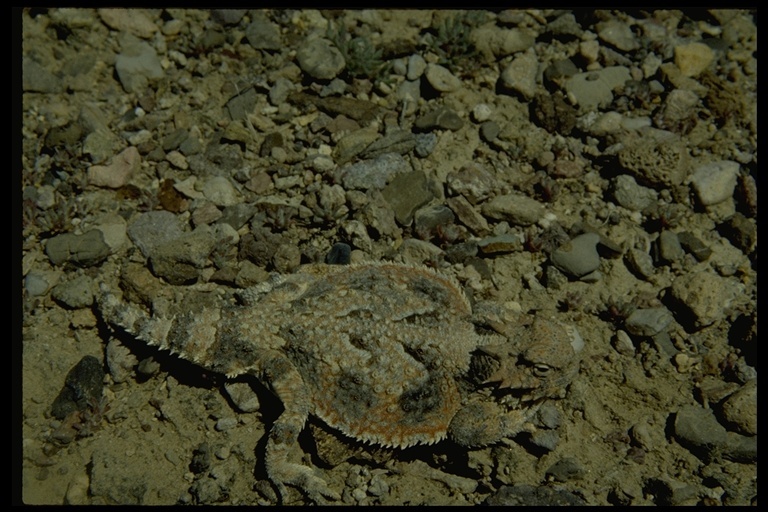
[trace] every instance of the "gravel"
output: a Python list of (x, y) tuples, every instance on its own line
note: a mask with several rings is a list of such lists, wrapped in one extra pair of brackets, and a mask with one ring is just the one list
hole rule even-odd
[[(418, 504), (755, 504), (757, 443), (757, 12), (737, 9), (588, 10), (516, 9), (500, 10), (132, 9), (30, 8), (17, 11), (21, 19), (22, 211), (22, 497), (27, 504), (275, 504), (277, 500), (254, 455), (281, 407), (268, 392), (246, 379), (229, 381), (120, 333), (107, 332), (91, 305), (98, 283), (108, 281), (141, 307), (161, 308), (172, 295), (229, 296), (312, 262), (402, 261), (434, 268), (457, 279), (472, 304), (496, 303), (515, 313), (514, 324), (542, 314), (577, 325), (586, 342), (583, 367), (565, 397), (546, 417), (534, 418), (538, 434), (454, 454), (449, 442), (383, 454), (368, 446), (358, 452), (371, 463), (315, 468), (348, 503), (387, 505)], [(49, 409), (71, 367), (92, 354), (105, 369), (103, 403), (88, 420), (87, 440), (64, 420), (52, 418)], [(189, 472), (194, 453), (203, 441), (225, 456), (197, 474)], [(302, 449), (308, 461), (317, 460), (311, 432), (303, 432)], [(365, 477), (345, 484), (349, 467), (365, 468)], [(306, 504), (305, 497), (291, 489), (290, 503)]]

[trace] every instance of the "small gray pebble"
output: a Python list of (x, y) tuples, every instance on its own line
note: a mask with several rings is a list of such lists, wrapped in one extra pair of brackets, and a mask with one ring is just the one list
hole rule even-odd
[(145, 257), (150, 257), (156, 248), (169, 241), (177, 238), (185, 232), (182, 229), (181, 224), (177, 216), (170, 212), (163, 210), (159, 211), (151, 211), (142, 214), (128, 226), (127, 232), (130, 239), (139, 249)]
[(79, 276), (71, 280), (60, 284), (53, 288), (52, 293), (53, 298), (71, 308), (76, 309), (89, 307), (93, 302), (93, 279), (87, 276)]
[(415, 154), (421, 158), (425, 158), (431, 154), (435, 147), (437, 142), (437, 138), (436, 134), (429, 132), (431, 133), (420, 133), (415, 136), (416, 139)]
[(278, 77), (270, 89), (268, 95), (270, 103), (275, 106), (279, 106), (285, 103), (289, 94), (294, 88), (293, 82), (283, 77)]
[(251, 23), (244, 31), (249, 43), (254, 49), (261, 50), (281, 50), (282, 44), (280, 30), (276, 25), (263, 16), (256, 15)]
[(243, 17), (247, 11), (247, 9), (213, 9), (211, 12), (211, 16), (213, 20), (225, 25), (237, 25)]
[(420, 238), (427, 240), (432, 238), (438, 227), (445, 226), (451, 224), (455, 221), (455, 215), (446, 205), (428, 205), (416, 211), (414, 215), (414, 220), (416, 231)]
[(218, 431), (225, 431), (235, 427), (239, 421), (235, 418), (220, 418), (216, 423), (214, 428)]
[(691, 178), (691, 184), (697, 195), (699, 201), (702, 205), (707, 206), (713, 205), (724, 201), (732, 196), (735, 188), (740, 167), (738, 163), (733, 161), (717, 161), (702, 165), (693, 171)]
[(165, 73), (155, 50), (149, 43), (142, 41), (135, 41), (124, 46), (121, 52), (115, 59), (115, 69), (122, 85), (127, 93), (143, 93), (150, 80), (156, 80), (162, 78)]
[(320, 80), (330, 80), (336, 77), (344, 68), (346, 64), (344, 58), (338, 49), (329, 41), (322, 38), (311, 38), (301, 44), (296, 54), (299, 66), (303, 71), (313, 78)]
[(319, 96), (322, 97), (342, 95), (346, 91), (347, 85), (345, 81), (338, 78), (335, 78), (326, 85), (324, 85), (320, 91)]
[(395, 175), (412, 170), (411, 166), (400, 154), (386, 153), (372, 160), (366, 160), (337, 169), (335, 176), (336, 183), (340, 182), (346, 190), (353, 189), (367, 190), (370, 189), (382, 189)]
[(646, 280), (652, 277), (655, 273), (655, 269), (651, 255), (643, 251), (633, 248), (628, 250), (626, 257), (626, 260), (629, 268), (641, 277)]
[(691, 233), (686, 231), (677, 234), (680, 244), (684, 249), (695, 257), (699, 262), (707, 260), (712, 253), (712, 250), (708, 247), (700, 240)]
[(674, 434), (677, 440), (694, 454), (706, 461), (724, 447), (727, 441), (726, 429), (718, 422), (710, 409), (705, 409), (697, 405), (685, 405), (676, 413), (674, 423)]
[(350, 264), (351, 248), (348, 244), (342, 243), (336, 243), (331, 248), (325, 260), (327, 264), (344, 265)]
[(486, 254), (493, 254), (504, 253), (523, 250), (523, 240), (521, 236), (513, 233), (508, 233), (506, 234), (483, 238), (477, 242), (477, 246), (481, 253)]
[(441, 107), (421, 116), (414, 121), (414, 127), (420, 130), (431, 130), (437, 128), (455, 131), (459, 130), (463, 125), (462, 119), (452, 110), (446, 107)]
[(382, 195), (394, 212), (396, 220), (403, 226), (410, 224), (416, 210), (430, 201), (433, 197), (433, 191), (429, 180), (423, 171), (419, 170), (397, 175), (382, 191)]
[(371, 478), (367, 491), (369, 495), (376, 496), (384, 496), (388, 494), (390, 490), (389, 484), (388, 484), (384, 475), (380, 474), (374, 474)]
[(658, 243), (658, 252), (660, 260), (666, 262), (673, 262), (681, 260), (685, 254), (676, 233), (668, 230), (665, 230), (660, 233), (657, 243)]
[(595, 233), (585, 233), (576, 237), (553, 252), (551, 256), (552, 263), (562, 271), (574, 277), (582, 277), (596, 270), (600, 264), (600, 258), (596, 248), (597, 244), (600, 240), (600, 236)]
[(525, 484), (510, 486), (503, 486), (494, 494), (490, 496), (485, 500), (484, 504), (492, 506), (556, 506), (565, 506), (569, 505), (573, 506), (586, 505), (585, 501), (576, 495), (562, 489), (557, 490), (547, 486), (542, 486), (536, 487)]
[(402, 76), (406, 76), (407, 72), (407, 59), (399, 58), (392, 61), (392, 72), (397, 75)]
[(408, 58), (407, 73), (407, 79), (412, 81), (420, 78), (426, 69), (427, 65), (426, 61), (421, 55), (417, 54), (413, 54)]
[(542, 425), (549, 429), (555, 429), (559, 427), (562, 421), (562, 416), (559, 410), (552, 403), (544, 403), (539, 409), (536, 415), (537, 419), (540, 423)]
[(226, 207), (221, 212), (221, 216), (217, 218), (216, 223), (219, 224), (227, 224), (235, 230), (239, 230), (246, 225), (256, 212), (252, 204), (241, 203)]
[(565, 482), (571, 480), (581, 479), (583, 477), (585, 470), (575, 459), (569, 458), (563, 458), (555, 463), (546, 471), (546, 475), (551, 477), (560, 482)]
[(727, 398), (721, 406), (721, 416), (727, 425), (732, 426), (741, 434), (752, 435), (757, 435), (758, 431), (758, 421), (757, 378), (746, 383)]
[(658, 193), (654, 190), (637, 184), (635, 178), (631, 176), (622, 174), (616, 177), (613, 181), (613, 194), (615, 199), (618, 204), (630, 210), (637, 211), (641, 211), (651, 205), (658, 201)]
[(445, 67), (435, 64), (427, 64), (425, 72), (425, 76), (429, 84), (438, 92), (451, 92), (456, 91), (461, 88), (462, 84), (461, 80), (455, 76)]
[(61, 79), (33, 59), (24, 57), (22, 61), (22, 87), (24, 91), (47, 93), (56, 93), (64, 90), (64, 84)]
[(551, 290), (561, 290), (568, 282), (568, 277), (554, 265), (549, 265), (545, 268), (544, 281), (547, 288)]
[(54, 265), (60, 265), (65, 262), (70, 262), (83, 267), (89, 267), (97, 264), (106, 259), (110, 252), (108, 246), (104, 241), (102, 231), (93, 229), (81, 235), (70, 233), (61, 234), (49, 239), (46, 245), (46, 253)]
[(589, 283), (597, 283), (603, 279), (603, 273), (598, 270), (594, 271), (584, 275), (579, 278), (582, 282)]
[(359, 487), (355, 488), (352, 492), (352, 496), (356, 502), (360, 502), (365, 499), (367, 495), (365, 490)]
[(220, 460), (226, 460), (230, 455), (230, 448), (227, 446), (221, 446), (216, 449), (214, 453), (216, 457)]
[(623, 21), (615, 19), (611, 19), (597, 23), (597, 35), (603, 41), (617, 48), (622, 51), (627, 52), (634, 50), (639, 47), (639, 43), (636, 38), (629, 24)]
[(446, 249), (445, 256), (446, 260), (452, 263), (464, 262), (477, 255), (478, 251), (478, 247), (477, 242), (473, 241), (452, 245), (451, 245)]
[(720, 230), (732, 243), (746, 254), (751, 254), (754, 250), (756, 246), (757, 231), (756, 224), (739, 212), (736, 212), (728, 221), (720, 226)]
[(626, 332), (622, 330), (618, 330), (615, 334), (612, 340), (612, 345), (616, 351), (623, 355), (628, 356), (633, 356), (635, 353), (635, 348), (629, 336)]
[(547, 24), (547, 29), (555, 35), (566, 36), (570, 36), (579, 37), (583, 32), (583, 30), (576, 19), (574, 14), (569, 12), (561, 15)]
[(736, 377), (740, 382), (745, 383), (753, 379), (757, 379), (757, 371), (754, 367), (749, 365), (744, 359), (739, 359), (736, 364), (734, 368), (734, 372)]
[(757, 458), (757, 436), (746, 436), (737, 434), (733, 432), (727, 432), (727, 442), (723, 452), (724, 457), (735, 462), (750, 463), (756, 462)]
[(291, 273), (300, 265), (301, 257), (301, 251), (299, 247), (293, 243), (285, 243), (279, 245), (273, 257), (273, 264), (276, 271), (285, 274)]
[(28, 295), (33, 297), (36, 296), (41, 296), (47, 293), (50, 286), (47, 274), (42, 272), (30, 271), (25, 278), (25, 289)]
[(480, 135), (482, 139), (486, 142), (491, 142), (495, 140), (498, 135), (500, 131), (500, 127), (497, 122), (491, 121), (485, 121), (480, 127)]
[(653, 336), (664, 330), (669, 326), (673, 319), (672, 315), (669, 310), (663, 307), (651, 308), (637, 309), (630, 314), (625, 323), (625, 327), (631, 334), (639, 336)]
[(206, 50), (210, 50), (222, 46), (226, 41), (226, 37), (220, 27), (214, 27), (204, 30), (197, 41), (197, 45)]
[[(522, 194), (517, 193), (513, 193), (495, 197), (483, 204), (481, 209), (483, 214), (493, 219), (508, 221), (512, 225), (519, 225), (526, 226), (534, 224), (543, 217), (546, 212), (545, 206), (534, 199)], [(596, 239), (595, 246), (600, 237), (595, 235)], [(595, 255), (597, 255), (596, 249), (594, 249)], [(586, 272), (593, 270), (596, 266)]]
[(182, 128), (180, 128), (172, 132), (164, 137), (162, 141), (162, 146), (163, 150), (167, 152), (178, 149), (182, 142), (189, 137), (189, 132)]
[[(186, 233), (182, 236), (157, 247), (149, 258), (150, 263), (153, 274), (164, 278), (172, 284), (178, 285), (193, 282), (199, 277), (200, 269), (204, 267), (211, 252), (216, 245), (217, 240), (208, 226), (200, 226), (190, 233)], [(182, 253), (178, 249), (180, 244), (186, 249)]]
[(189, 489), (191, 494), (195, 497), (194, 502), (201, 504), (213, 504), (218, 503), (224, 500), (226, 495), (219, 482), (219, 481), (212, 478), (198, 478)]
[(549, 452), (555, 450), (559, 442), (559, 435), (556, 430), (537, 430), (531, 435), (530, 442), (539, 449)]
[(146, 377), (150, 377), (158, 373), (160, 369), (160, 365), (153, 357), (149, 357), (144, 359), (138, 364), (136, 372)]
[(190, 468), (193, 473), (198, 474), (205, 472), (210, 468), (211, 462), (211, 449), (209, 443), (203, 442), (194, 450), (191, 463), (190, 464)]
[(260, 403), (257, 395), (253, 390), (250, 384), (246, 382), (225, 382), (224, 387), (228, 395), (238, 410), (246, 413), (255, 412), (260, 409)]
[(652, 336), (652, 341), (659, 353), (667, 357), (672, 357), (680, 352), (675, 346), (671, 339), (669, 332), (666, 330), (662, 330), (662, 331)]

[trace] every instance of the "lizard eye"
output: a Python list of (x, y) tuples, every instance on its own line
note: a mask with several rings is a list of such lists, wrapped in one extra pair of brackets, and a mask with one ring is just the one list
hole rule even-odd
[(534, 363), (534, 374), (538, 377), (547, 377), (551, 371), (551, 367), (545, 364), (540, 363), (536, 363), (535, 365)]

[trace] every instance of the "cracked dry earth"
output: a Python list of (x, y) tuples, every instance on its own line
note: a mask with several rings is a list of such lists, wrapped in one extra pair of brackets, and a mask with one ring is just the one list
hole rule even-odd
[[(268, 433), (284, 410), (267, 383), (242, 375), (231, 378), (149, 345), (110, 324), (99, 306), (100, 282), (119, 288), (126, 300), (161, 311), (264, 286), (278, 274), (294, 277), (306, 264), (388, 262), (431, 268), (457, 282), (475, 309), (489, 303), (524, 326), (544, 317), (577, 328), (584, 342), (580, 366), (565, 394), (546, 403), (524, 431), (487, 446), (467, 448), (453, 439), (399, 449), (357, 442), (310, 417), (289, 457), (326, 482), (338, 503), (389, 505), (447, 504), (756, 505), (757, 414), (756, 369), (757, 209), (756, 12), (742, 10), (576, 11), (552, 10), (490, 11), (79, 9), (18, 10), (22, 34), (22, 422), (21, 499), (28, 504), (305, 504), (313, 497), (288, 484), (281, 501), (264, 465)], [(487, 323), (514, 338), (519, 326)], [(471, 364), (464, 385), (478, 380)]]

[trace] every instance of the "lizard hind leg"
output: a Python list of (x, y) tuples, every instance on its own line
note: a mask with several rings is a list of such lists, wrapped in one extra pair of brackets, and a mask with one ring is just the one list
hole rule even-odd
[(310, 406), (310, 398), (301, 375), (290, 360), (283, 354), (270, 350), (261, 356), (256, 362), (252, 371), (283, 403), (284, 411), (275, 421), (268, 435), (264, 459), (267, 475), (277, 489), (282, 501), (286, 495), (286, 485), (290, 485), (300, 490), (314, 503), (323, 503), (328, 499), (336, 501), (340, 500), (340, 496), (328, 487), (325, 481), (313, 473), (312, 469), (304, 465), (288, 461), (289, 457), (298, 443), (298, 437), (307, 420)]
[(154, 317), (139, 307), (124, 301), (117, 295), (104, 283), (100, 283), (99, 293), (96, 297), (99, 311), (102, 317), (107, 324), (120, 327), (137, 338), (152, 345), (167, 349), (164, 345), (172, 323), (167, 319)]
[(120, 327), (135, 337), (151, 345), (178, 355), (182, 358), (209, 369), (231, 376), (237, 375), (236, 369), (217, 364), (215, 351), (218, 347), (219, 331), (222, 326), (222, 308), (216, 304), (193, 306), (186, 302), (183, 310), (173, 311), (169, 308), (167, 300), (158, 297), (153, 301), (151, 314), (137, 305), (122, 300), (102, 283), (100, 287), (100, 293), (97, 297), (98, 308), (104, 320), (110, 325)]

